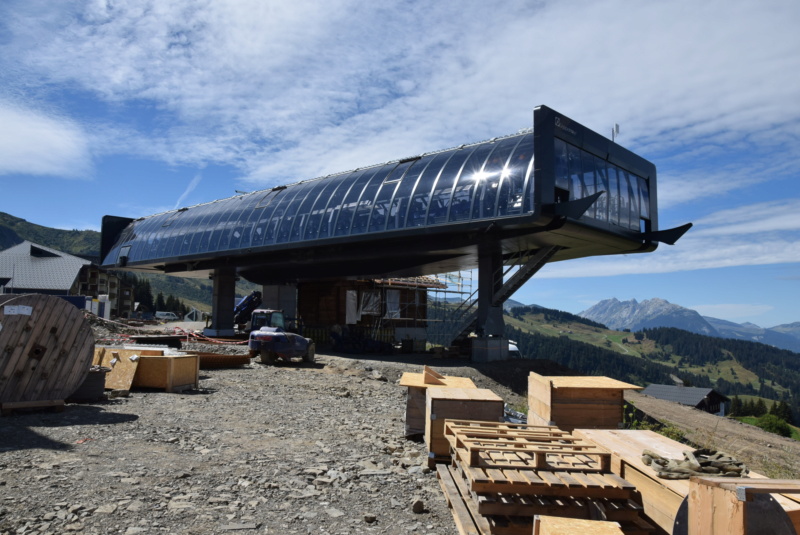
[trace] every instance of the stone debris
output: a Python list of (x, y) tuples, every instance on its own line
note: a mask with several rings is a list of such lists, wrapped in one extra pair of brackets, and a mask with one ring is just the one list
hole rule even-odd
[[(435, 476), (428, 468), (424, 443), (404, 439), (405, 390), (395, 383), (403, 371), (418, 371), (419, 364), (376, 364), (367, 372), (362, 361), (321, 355), (315, 365), (269, 366), (254, 362), (242, 368), (201, 371), (200, 388), (179, 394), (133, 390), (128, 395), (94, 403), (68, 404), (61, 413), (43, 411), (17, 414), (0, 420), (0, 535), (181, 533), (196, 535), (228, 532), (297, 534), (324, 533), (335, 535), (366, 533), (457, 535), (457, 529)], [(189, 346), (187, 350), (246, 351), (246, 346)]]

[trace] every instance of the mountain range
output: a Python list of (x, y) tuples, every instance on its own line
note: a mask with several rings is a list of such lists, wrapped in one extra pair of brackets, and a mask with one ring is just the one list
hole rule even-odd
[(757, 342), (800, 353), (800, 321), (768, 328), (763, 328), (751, 323), (740, 324), (712, 317), (704, 316), (691, 309), (680, 306), (659, 298), (655, 298), (639, 302), (634, 299), (626, 301), (611, 298), (602, 301), (577, 315), (603, 324), (612, 329), (638, 331), (645, 329), (663, 327), (672, 327), (707, 336)]

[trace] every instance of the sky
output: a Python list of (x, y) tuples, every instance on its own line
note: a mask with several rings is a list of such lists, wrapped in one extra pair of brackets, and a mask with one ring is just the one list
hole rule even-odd
[(58, 0), (3, 0), (0, 4), (0, 211), (52, 228), (99, 230), (103, 215), (139, 217), (261, 189), (513, 133), (532, 126), (532, 109), (543, 103), (610, 138), (613, 124), (621, 126), (617, 142), (657, 165), (660, 228), (692, 222), (695, 227), (673, 246), (663, 245), (650, 254), (590, 258), (549, 264), (511, 298), (517, 301), (577, 313), (606, 298), (646, 300), (657, 297), (717, 318), (767, 327), (800, 321), (800, 22), (798, 0), (687, 0), (644, 2), (629, 0), (456, 1), (262, 0)]

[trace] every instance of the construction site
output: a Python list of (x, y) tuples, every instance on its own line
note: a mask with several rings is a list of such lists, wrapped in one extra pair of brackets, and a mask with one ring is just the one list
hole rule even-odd
[[(0, 535), (71, 533), (364, 533), (461, 535), (652, 534), (800, 534), (800, 489), (797, 442), (742, 428), (741, 443), (723, 436), (721, 417), (689, 428), (682, 442), (632, 424), (630, 414), (658, 423), (668, 409), (637, 393), (643, 386), (595, 375), (579, 376), (539, 355), (518, 360), (505, 331), (504, 303), (547, 264), (598, 255), (646, 254), (677, 242), (692, 225), (659, 229), (655, 165), (544, 105), (534, 109), (533, 128), (503, 137), (143, 217), (104, 217), (98, 273), (126, 271), (212, 279), (212, 310), (207, 322), (176, 325), (117, 320), (97, 311), (126, 308), (116, 303), (87, 312), (79, 297), (20, 291), (0, 295)], [(87, 264), (27, 242), (15, 248), (16, 261), (32, 268), (68, 262), (92, 276)], [(235, 297), (239, 278), (261, 287), (243, 299)], [(3, 287), (22, 289), (16, 269)]]
[[(658, 416), (651, 399), (635, 394), (640, 387), (609, 378), (565, 376), (568, 371), (543, 359), (480, 363), (435, 352), (378, 354), (318, 352), (312, 363), (296, 357), (266, 365), (251, 357), (243, 340), (210, 340), (187, 326), (134, 330), (89, 317), (58, 297), (6, 296), (0, 305), (3, 346), (15, 350), (4, 354), (0, 451), (0, 534), (30, 533), (371, 533), (488, 534), (517, 533), (797, 533), (800, 520), (800, 480), (767, 478), (759, 470), (797, 473), (798, 443), (746, 426), (741, 435), (761, 447), (748, 450), (720, 431), (717, 437), (695, 432), (687, 445), (648, 430), (621, 429), (625, 400)], [(527, 390), (508, 388), (511, 376), (527, 375)], [(64, 342), (82, 359), (65, 358)], [(180, 349), (157, 343), (179, 338)], [(14, 395), (28, 401), (8, 401)]]

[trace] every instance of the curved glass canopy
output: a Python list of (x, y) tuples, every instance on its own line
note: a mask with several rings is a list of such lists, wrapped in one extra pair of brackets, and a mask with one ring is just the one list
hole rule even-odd
[[(579, 221), (612, 232), (639, 232), (643, 221), (649, 221), (655, 210), (650, 199), (655, 177), (635, 175), (630, 165), (617, 165), (611, 152), (591, 148), (589, 133), (575, 140), (557, 129), (549, 141), (535, 141), (531, 131), (366, 168), (228, 198), (134, 220), (118, 233), (104, 254), (103, 265), (148, 265), (180, 259), (204, 258), (253, 253), (286, 244), (304, 247), (368, 234), (389, 236), (415, 229), (496, 221), (533, 215), (538, 209), (535, 192), (549, 192), (553, 202), (571, 201), (604, 192)], [(534, 148), (538, 142), (542, 157), (534, 174)], [(565, 129), (574, 135), (576, 126)]]
[(190, 256), (206, 253), (258, 248), (277, 244), (311, 241), (435, 225), (521, 215), (532, 210), (532, 193), (533, 133), (526, 133), (367, 168), (229, 198), (136, 220), (126, 228), (106, 259), (113, 261), (118, 256), (125, 256), (134, 262)]

